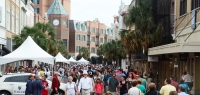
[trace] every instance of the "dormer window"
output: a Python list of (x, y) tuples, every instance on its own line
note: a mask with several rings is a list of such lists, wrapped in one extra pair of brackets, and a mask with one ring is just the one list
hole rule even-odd
[(81, 24), (81, 27), (82, 31), (85, 31), (85, 24)]
[(80, 23), (76, 23), (76, 29), (79, 30), (80, 30)]

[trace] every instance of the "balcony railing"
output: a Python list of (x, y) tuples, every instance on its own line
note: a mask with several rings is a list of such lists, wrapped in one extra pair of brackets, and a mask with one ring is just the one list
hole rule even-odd
[(87, 41), (87, 45), (90, 45), (91, 41)]
[(91, 33), (92, 32), (87, 32), (87, 35), (90, 35)]
[(99, 41), (96, 41), (96, 46), (99, 46)]
[(100, 33), (98, 32), (96, 32), (96, 36), (100, 36)]

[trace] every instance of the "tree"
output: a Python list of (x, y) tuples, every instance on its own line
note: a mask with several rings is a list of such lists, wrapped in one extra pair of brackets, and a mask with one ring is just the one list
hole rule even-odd
[(24, 27), (21, 32), (22, 33), (18, 35), (14, 35), (13, 37), (13, 41), (14, 39), (15, 44), (13, 48), (16, 49), (25, 41), (28, 36), (31, 36), (34, 41), (44, 50), (53, 56), (54, 56), (59, 52), (60, 52), (66, 57), (68, 56), (68, 52), (66, 51), (66, 47), (64, 46), (62, 41), (58, 40), (55, 39), (55, 30), (50, 24), (44, 23), (38, 23), (36, 24), (32, 27)]
[(83, 47), (81, 47), (79, 51), (79, 53), (77, 57), (77, 60), (79, 60), (79, 56), (81, 58), (82, 57), (86, 59), (88, 59), (90, 55), (90, 53), (88, 49), (89, 48)]
[(100, 46), (97, 50), (97, 54), (100, 56), (103, 56), (108, 59), (112, 59), (112, 60), (116, 61), (122, 58), (125, 58), (126, 57), (126, 53), (124, 48), (121, 42), (122, 41), (116, 40), (112, 40), (111, 42), (101, 45)]
[[(162, 30), (161, 24), (156, 25), (154, 22), (153, 16), (152, 13), (152, 7), (151, 0), (139, 0), (136, 6), (132, 6), (129, 11), (128, 14), (125, 15), (124, 20), (125, 25), (129, 28), (127, 29), (121, 30), (121, 40), (123, 44), (126, 49), (127, 54), (129, 54), (129, 55), (138, 51), (139, 50), (149, 51), (148, 50), (148, 48), (154, 46), (159, 45), (161, 41), (161, 37), (159, 36)], [(135, 28), (135, 29), (132, 28), (136, 27)]]

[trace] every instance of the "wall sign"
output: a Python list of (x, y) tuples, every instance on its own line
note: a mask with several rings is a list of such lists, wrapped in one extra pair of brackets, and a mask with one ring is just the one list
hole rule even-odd
[(13, 90), (13, 94), (16, 94), (25, 95), (26, 86), (15, 85)]

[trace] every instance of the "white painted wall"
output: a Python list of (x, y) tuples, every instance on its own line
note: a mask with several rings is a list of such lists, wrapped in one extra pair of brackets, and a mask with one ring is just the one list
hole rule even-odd
[(1, 0), (0, 6), (1, 8), (1, 16), (0, 20), (1, 18), (0, 27), (0, 44), (5, 45), (6, 45), (6, 34), (5, 21), (5, 12), (6, 14), (5, 9), (5, 0)]

